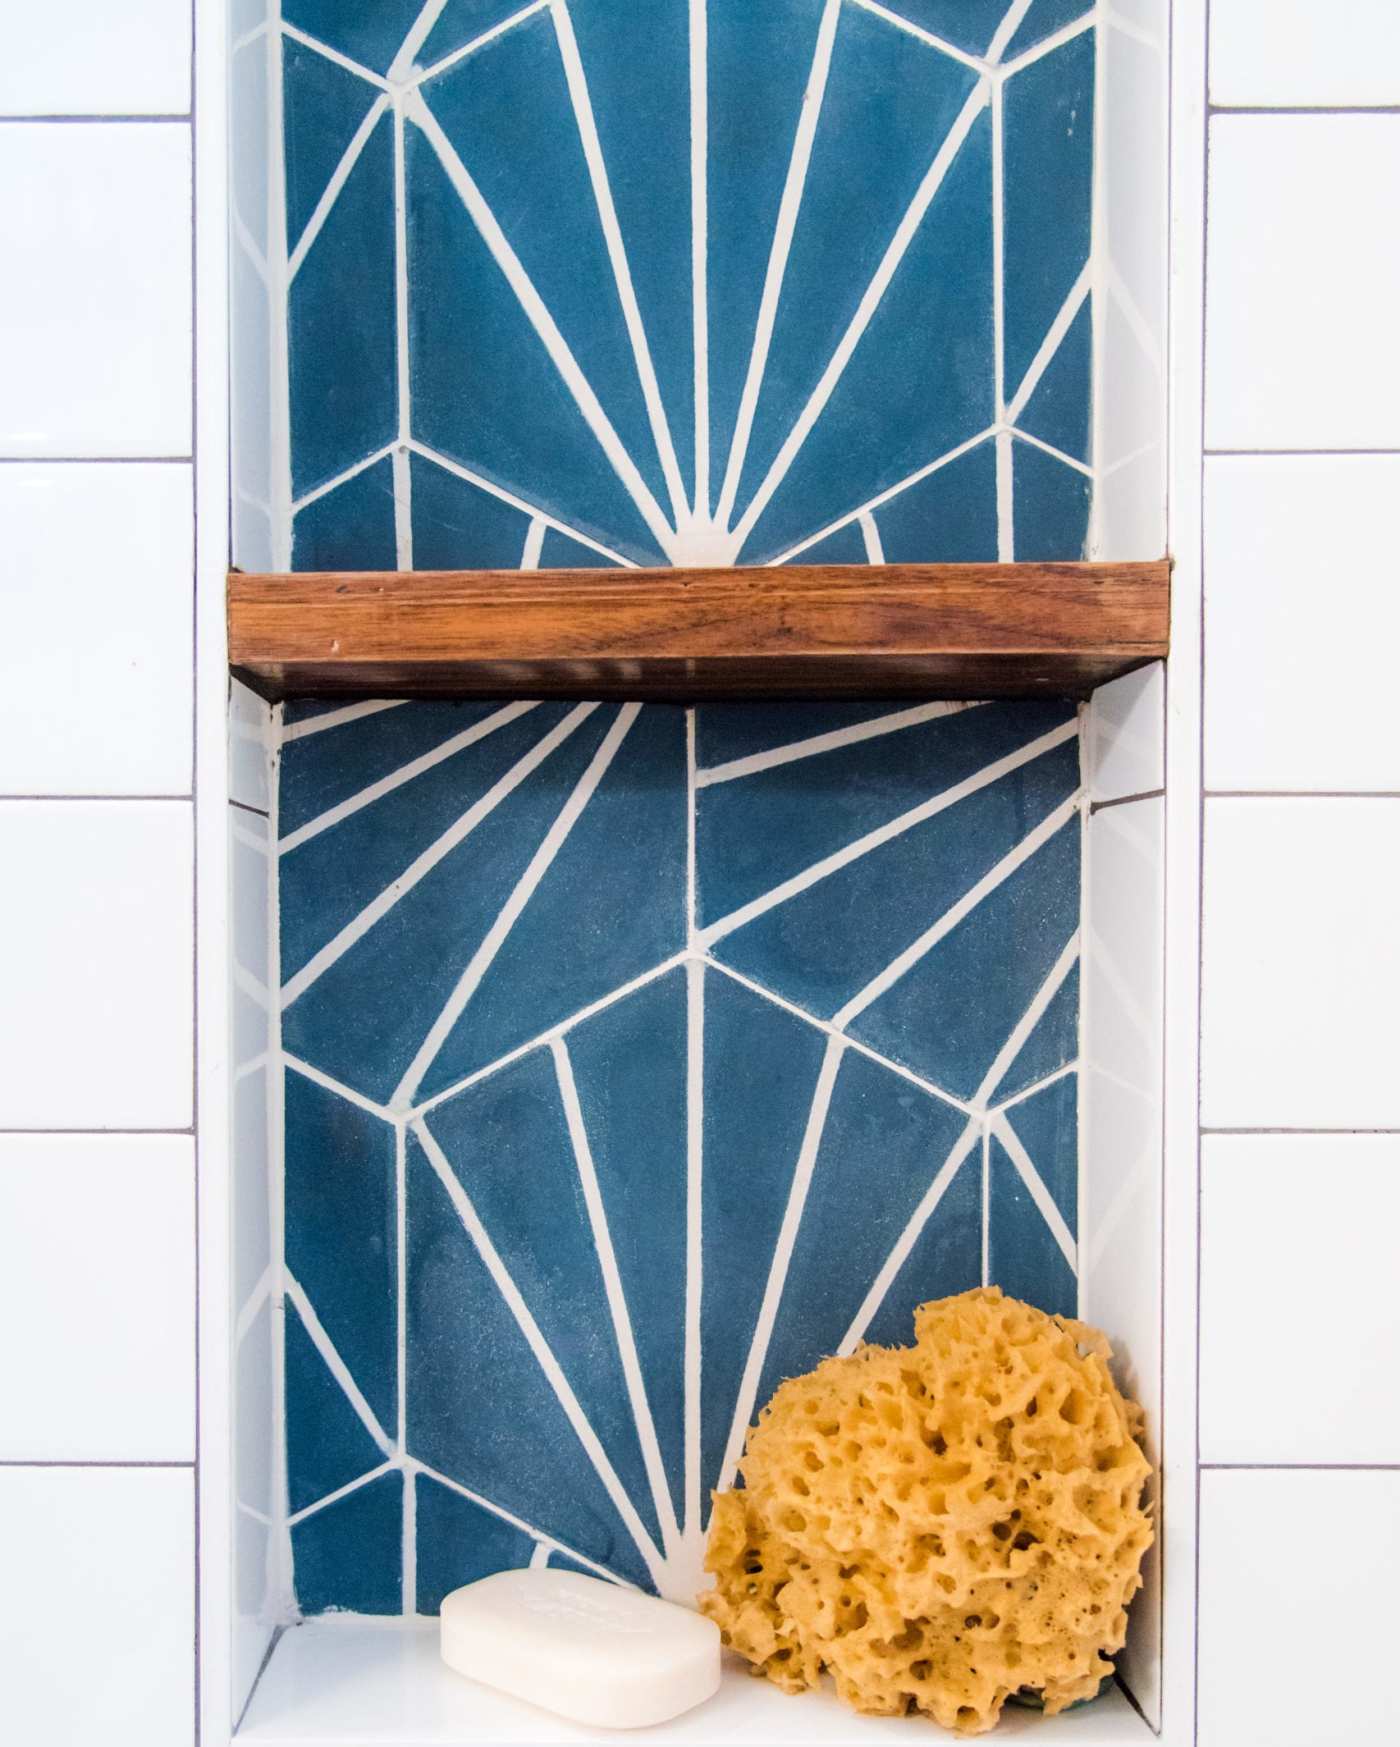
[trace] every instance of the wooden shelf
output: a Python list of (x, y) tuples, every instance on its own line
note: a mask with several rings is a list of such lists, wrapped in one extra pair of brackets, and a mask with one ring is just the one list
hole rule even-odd
[(1078, 695), (1167, 652), (1170, 563), (1166, 560), (1118, 564), (896, 565), (763, 568), (230, 574), (229, 657), (233, 670), (267, 698), (312, 694), (641, 697), (681, 699), (734, 697)]

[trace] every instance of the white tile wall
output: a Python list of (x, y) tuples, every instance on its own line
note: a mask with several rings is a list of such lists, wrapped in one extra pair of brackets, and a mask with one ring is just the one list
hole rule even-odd
[(188, 464), (39, 464), (0, 466), (0, 525), (5, 531), (5, 586), (0, 592), (0, 794), (188, 794), (191, 788), (192, 483)]
[(1400, 1127), (1400, 1075), (1395, 1071), (1400, 1034), (1395, 995), (1400, 978), (1400, 934), (1395, 897), (1400, 885), (1400, 800), (1350, 799), (1211, 799), (1206, 808), (1203, 915), (1202, 1121), (1207, 1127), (1340, 1128)]
[(1085, 756), (1087, 763), (1086, 775), (1091, 798), (1098, 803), (1161, 790), (1165, 780), (1165, 677), (1163, 664), (1156, 661), (1095, 690), (1086, 714)]
[(0, 1004), (0, 1129), (187, 1128), (192, 1120), (192, 817), (187, 801), (0, 801), (0, 963), (5, 967)]
[(125, 1461), (192, 1461), (194, 1456), (194, 1152), (192, 1138), (181, 1136), (44, 1135), (0, 1136), (0, 1330), (25, 1330), (24, 1339), (5, 1339), (5, 1413), (0, 1422), (0, 1460)]
[(22, 1747), (185, 1747), (194, 1741), (194, 1495), (192, 1470), (163, 1468), (0, 1467), (0, 1543), (4, 1548), (5, 1581), (0, 1587), (0, 1629), (4, 1673), (0, 1683), (0, 1739)]
[(1328, 1464), (1400, 1463), (1400, 1395), (1389, 1381), (1400, 1375), (1400, 1300), (1394, 1290), (1394, 1241), (1400, 1222), (1400, 1135), (1310, 1135), (1207, 1136), (1203, 1161), (1202, 1317), (1208, 1336), (1202, 1351), (1200, 1434), (1202, 1458), (1211, 1463)]
[(1207, 291), (1206, 439), (1211, 449), (1342, 449), (1400, 447), (1400, 325), (1393, 316), (1400, 299), (1400, 226), (1391, 221), (1400, 173), (1400, 115), (1225, 115), (1217, 115), (1210, 125), (1209, 248)]
[(1206, 777), (1208, 788), (1234, 790), (1400, 790), (1400, 735), (1395, 731), (1393, 651), (1400, 642), (1400, 553), (1393, 538), (1394, 506), (1400, 498), (1400, 456), (1282, 456), (1210, 458), (1206, 473), (1206, 538), (1210, 561), (1206, 584)]
[(1211, 0), (1210, 93), (1215, 104), (1263, 106), (1368, 106), (1400, 103), (1400, 10), (1393, 0)]
[(0, 128), (0, 210), (5, 214), (6, 264), (0, 283), (0, 454), (26, 456), (185, 456), (191, 453), (191, 168), (189, 127), (179, 123), (64, 125), (18, 123)]
[(1376, 1747), (1400, 1739), (1400, 1684), (1393, 1679), (1396, 1619), (1393, 1576), (1400, 1559), (1400, 1473), (1215, 1472), (1202, 1475), (1201, 1503), (1199, 1747)]
[(46, 0), (43, 6), (11, 5), (0, 11), (0, 113), (9, 115), (184, 114), (190, 107), (191, 0), (86, 0)]

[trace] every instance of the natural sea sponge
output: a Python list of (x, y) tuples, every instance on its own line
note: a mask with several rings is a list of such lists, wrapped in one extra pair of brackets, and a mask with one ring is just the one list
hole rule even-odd
[(1142, 1415), (1113, 1384), (1104, 1336), (986, 1288), (924, 1305), (915, 1314), (916, 1344), (910, 1348), (864, 1347), (783, 1384), (751, 1430), (741, 1467), (744, 1489), (716, 1493), (705, 1562), (717, 1583), (698, 1603), (757, 1674), (794, 1693), (815, 1685), (828, 1670), (842, 1699), (860, 1711), (884, 1715), (918, 1711), (965, 1735), (993, 1728), (1008, 1697), (1031, 1688), (1051, 1714), (1096, 1693), (1126, 1635), (1127, 1605), (1141, 1584), (1140, 1564), (1154, 1536), (1142, 1496), (1151, 1469), (1141, 1449)]

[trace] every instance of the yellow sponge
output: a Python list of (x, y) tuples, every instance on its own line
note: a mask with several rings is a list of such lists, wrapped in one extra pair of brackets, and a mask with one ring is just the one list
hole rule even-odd
[(1151, 1469), (1140, 1447), (1142, 1412), (1120, 1394), (1108, 1370), (1108, 1342), (1095, 1331), (985, 1288), (924, 1305), (915, 1314), (916, 1344), (910, 1348), (864, 1347), (783, 1384), (750, 1432), (741, 1470), (745, 1489), (716, 1493), (705, 1562), (717, 1585), (699, 1605), (758, 1674), (795, 1693), (831, 1672), (840, 1697), (859, 1711), (884, 1715), (920, 1711), (965, 1735), (993, 1728), (1008, 1697), (1022, 1688), (1038, 1692), (1050, 1714), (1095, 1693), (1125, 1638), (1127, 1605), (1141, 1584), (1140, 1565), (1154, 1535), (1141, 1495)]

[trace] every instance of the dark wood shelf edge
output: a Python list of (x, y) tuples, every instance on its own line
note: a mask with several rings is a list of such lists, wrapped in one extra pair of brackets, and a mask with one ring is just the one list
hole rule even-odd
[(1168, 653), (1170, 561), (1132, 563), (822, 566), (761, 569), (302, 573), (229, 576), (229, 660), (235, 674), (272, 701), (293, 695), (634, 697), (677, 700), (734, 697), (1074, 696)]

